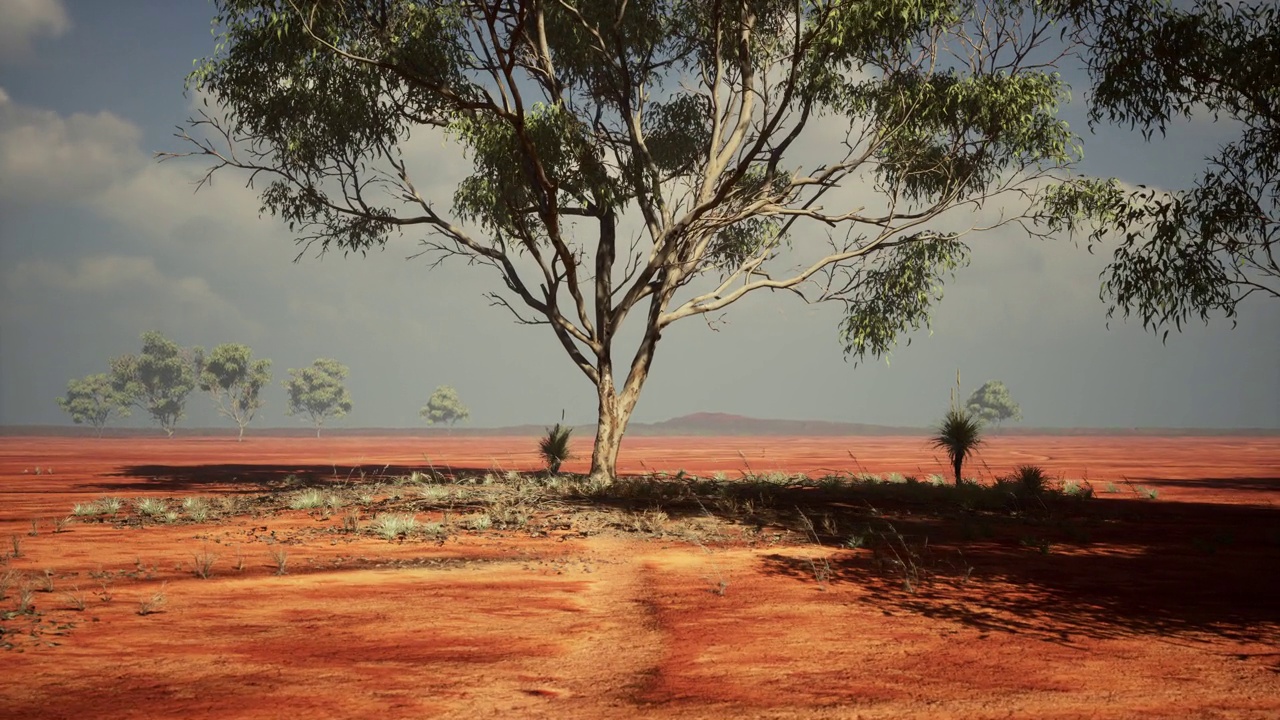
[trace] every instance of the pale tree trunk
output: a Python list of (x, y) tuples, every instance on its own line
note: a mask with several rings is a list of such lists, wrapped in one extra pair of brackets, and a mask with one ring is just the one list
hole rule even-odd
[(245, 424), (241, 423), (238, 423), (239, 430), (238, 439), (238, 443), (243, 441), (244, 432), (245, 428)]
[(610, 485), (617, 477), (617, 460), (622, 438), (652, 364), (654, 350), (660, 335), (658, 320), (666, 298), (660, 293), (651, 305), (646, 332), (633, 360), (629, 374), (620, 393), (615, 391), (608, 346), (600, 356), (598, 389), (599, 399), (599, 414), (597, 432), (593, 448), (590, 478), (593, 482)]

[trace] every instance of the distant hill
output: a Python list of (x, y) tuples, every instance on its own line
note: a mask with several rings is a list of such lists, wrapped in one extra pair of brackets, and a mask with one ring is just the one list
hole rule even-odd
[[(895, 426), (832, 421), (764, 419), (725, 413), (699, 412), (654, 423), (633, 422), (628, 426), (627, 436), (784, 436), (807, 437), (843, 436), (925, 436), (932, 432), (931, 428)], [(990, 434), (1014, 436), (1040, 435), (1093, 436), (1280, 436), (1280, 428), (1036, 428), (1008, 424)], [(333, 427), (324, 429), (325, 436), (386, 436), (429, 437), (450, 435), (450, 430), (436, 427), (390, 428), (349, 428)], [(93, 429), (83, 426), (52, 425), (48, 426), (0, 426), (0, 436), (91, 436)], [(539, 436), (545, 433), (546, 426), (530, 424), (489, 428), (457, 427), (451, 433), (457, 436)], [(314, 436), (314, 428), (303, 427), (249, 428), (248, 433), (255, 436), (296, 437)], [(203, 437), (234, 436), (237, 432), (232, 427), (200, 428), (178, 427), (178, 437)], [(153, 427), (136, 428), (108, 428), (105, 434), (110, 437), (154, 436), (161, 432)], [(576, 437), (594, 436), (594, 424), (574, 426)]]

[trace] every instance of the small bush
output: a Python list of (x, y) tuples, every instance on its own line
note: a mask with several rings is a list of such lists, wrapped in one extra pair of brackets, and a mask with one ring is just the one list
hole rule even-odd
[(539, 441), (539, 452), (545, 463), (548, 473), (552, 475), (558, 474), (562, 463), (571, 458), (569, 447), (570, 436), (573, 428), (557, 423), (553, 428), (547, 428), (547, 435)]
[(1043, 493), (1047, 486), (1049, 478), (1041, 467), (1033, 465), (1023, 465), (1016, 467), (1010, 479), (1017, 489), (1026, 494), (1037, 495)]

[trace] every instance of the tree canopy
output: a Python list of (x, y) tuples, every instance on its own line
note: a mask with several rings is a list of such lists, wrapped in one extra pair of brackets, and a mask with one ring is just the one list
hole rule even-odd
[(128, 354), (111, 360), (111, 376), (113, 388), (130, 404), (148, 413), (171, 438), (174, 434), (177, 424), (185, 415), (185, 404), (190, 393), (196, 386), (196, 370), (201, 362), (202, 353), (198, 348), (184, 349), (156, 330), (142, 334), (143, 347), (138, 355)]
[(985, 383), (971, 394), (966, 403), (966, 408), (968, 412), (989, 423), (994, 422), (998, 425), (1008, 419), (1021, 420), (1022, 416), (1020, 406), (1012, 400), (1007, 387), (1001, 381), (993, 380)]
[(1148, 329), (1178, 327), (1193, 317), (1235, 316), (1238, 304), (1254, 293), (1280, 300), (1280, 271), (1275, 246), (1280, 234), (1280, 23), (1280, 8), (1271, 0), (1240, 2), (1203, 0), (1175, 5), (1159, 0), (1054, 0), (1055, 10), (1072, 23), (1095, 85), (1090, 101), (1090, 124), (1108, 122), (1140, 129), (1148, 141), (1157, 130), (1163, 135), (1171, 123), (1206, 113), (1239, 129), (1238, 138), (1222, 146), (1188, 188), (1126, 190), (1115, 180), (1096, 179), (1061, 186), (1051, 204), (1061, 216), (1063, 226), (1090, 232), (1090, 249), (1114, 235), (1121, 241), (1103, 275), (1102, 298), (1109, 303), (1108, 313), (1137, 314)]
[(303, 414), (315, 425), (317, 438), (326, 419), (341, 417), (350, 412), (353, 406), (350, 394), (343, 382), (348, 375), (348, 368), (335, 360), (322, 358), (314, 361), (311, 367), (288, 370), (289, 378), (283, 382), (288, 398), (287, 415)]
[(420, 411), (420, 415), (428, 424), (445, 423), (452, 426), (458, 422), (469, 418), (469, 410), (462, 404), (455, 388), (446, 385), (442, 385), (436, 388), (426, 404)]
[(71, 416), (72, 421), (76, 424), (88, 424), (95, 428), (99, 437), (111, 415), (127, 416), (130, 414), (128, 397), (114, 387), (111, 376), (105, 373), (98, 373), (68, 382), (66, 395), (57, 399), (58, 405)]
[[(215, 53), (198, 63), (187, 84), (214, 103), (178, 133), (189, 151), (211, 163), (205, 181), (224, 167), (245, 171), (261, 193), (262, 209), (287, 223), (305, 249), (364, 253), (410, 231), (437, 263), (454, 257), (491, 268), (503, 291), (486, 295), (522, 323), (546, 325), (599, 395), (599, 424), (592, 459), (592, 476), (611, 481), (621, 438), (666, 327), (682, 319), (716, 313), (751, 293), (778, 291), (844, 306), (839, 343), (854, 360), (887, 354), (901, 335), (926, 326), (945, 277), (968, 261), (970, 239), (1002, 226), (1036, 232), (1036, 202), (1080, 156), (1076, 136), (1055, 114), (1069, 92), (1054, 68), (1064, 49), (1048, 44), (1053, 20), (1043, 4), (1018, 0), (729, 0), (711, 3), (692, 0), (215, 0)], [(449, 198), (421, 192), (433, 168), (410, 167), (405, 143), (421, 135), (461, 146), (472, 167)], [(630, 359), (615, 357), (617, 333), (635, 312), (644, 331)], [(640, 229), (627, 237), (624, 219)]]
[(243, 440), (244, 430), (262, 406), (261, 391), (270, 381), (271, 361), (266, 359), (252, 360), (252, 350), (243, 344), (227, 343), (215, 347), (201, 366), (199, 374), (199, 388), (210, 394), (219, 412), (237, 424), (239, 440)]

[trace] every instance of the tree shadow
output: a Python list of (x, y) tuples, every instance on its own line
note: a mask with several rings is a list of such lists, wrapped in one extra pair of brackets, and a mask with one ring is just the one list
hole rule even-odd
[[(1038, 518), (880, 516), (884, 529), (870, 534), (865, 547), (841, 551), (829, 557), (827, 583), (854, 583), (866, 589), (865, 603), (901, 608), (928, 617), (949, 620), (982, 630), (1023, 634), (1055, 642), (1069, 642), (1072, 637), (1110, 639), (1143, 635), (1194, 641), (1198, 634), (1239, 641), (1275, 642), (1280, 630), (1280, 507), (1110, 499), (1085, 502), (1074, 513)], [(802, 551), (767, 555), (762, 561), (768, 571), (814, 582), (813, 554)]]

